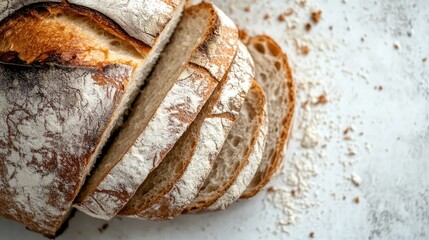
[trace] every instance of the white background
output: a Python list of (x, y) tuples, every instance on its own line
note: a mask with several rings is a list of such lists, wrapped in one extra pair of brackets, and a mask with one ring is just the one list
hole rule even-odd
[[(262, 203), (267, 194), (264, 190), (256, 198), (233, 205), (226, 211), (207, 214), (182, 216), (171, 222), (146, 222), (128, 219), (113, 218), (106, 230), (100, 233), (98, 229), (103, 225), (104, 221), (93, 219), (81, 213), (77, 213), (66, 232), (57, 239), (274, 239), (309, 239), (309, 232), (314, 232), (316, 239), (429, 239), (429, 59), (426, 63), (422, 59), (429, 56), (429, 1), (423, 0), (348, 0), (312, 0), (304, 7), (300, 8), (296, 1), (226, 1), (216, 0), (218, 4), (243, 28), (254, 34), (263, 33), (270, 35), (280, 43), (289, 56), (298, 85), (307, 82), (317, 83), (315, 88), (298, 87), (299, 107), (307, 95), (317, 96), (317, 91), (326, 92), (329, 103), (314, 110), (321, 119), (315, 130), (323, 140), (313, 149), (304, 149), (299, 145), (303, 134), (299, 122), (304, 121), (302, 109), (298, 108), (292, 139), (289, 145), (284, 172), (273, 182), (275, 187), (282, 188), (285, 184), (282, 179), (293, 167), (287, 160), (304, 152), (323, 153), (308, 162), (316, 174), (307, 180), (310, 188), (301, 200), (310, 201), (315, 205), (297, 208), (295, 223), (284, 227), (289, 233), (278, 231), (277, 222), (285, 213), (269, 204)], [(44, 239), (37, 234), (27, 231), (22, 225), (0, 218), (0, 239)], [(292, 30), (277, 20), (277, 16), (292, 6), (298, 14), (293, 17), (299, 30)], [(322, 9), (323, 19), (307, 34), (303, 29), (311, 9)], [(308, 41), (311, 53), (307, 57), (299, 53), (296, 46), (298, 39)], [(353, 142), (342, 141), (342, 130), (351, 125), (354, 129)], [(362, 177), (362, 184), (357, 188), (347, 178), (352, 172)], [(357, 150), (356, 156), (347, 156), (347, 147), (352, 144)], [(345, 167), (341, 163), (348, 159), (355, 163)], [(271, 18), (267, 21), (262, 19), (267, 12)], [(358, 205), (352, 201), (357, 195), (360, 200)], [(250, 12), (242, 11), (250, 5)], [(400, 49), (393, 48), (396, 43)]]

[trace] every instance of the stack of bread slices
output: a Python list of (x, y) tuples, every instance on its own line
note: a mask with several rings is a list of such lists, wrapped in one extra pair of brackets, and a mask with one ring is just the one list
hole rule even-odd
[(117, 215), (149, 220), (169, 220), (183, 213), (214, 211), (226, 208), (237, 200), (254, 196), (265, 186), (282, 163), (294, 113), (295, 97), (292, 75), (285, 55), (276, 42), (267, 36), (245, 37), (224, 13), (211, 3), (205, 2), (192, 6), (186, 0), (25, 0), (8, 0), (0, 6), (0, 215), (24, 223), (29, 229), (54, 238), (74, 207), (94, 217), (108, 220)]

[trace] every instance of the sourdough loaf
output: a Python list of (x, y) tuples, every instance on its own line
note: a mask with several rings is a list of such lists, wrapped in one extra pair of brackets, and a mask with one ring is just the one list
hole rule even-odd
[[(223, 165), (230, 165), (222, 168), (225, 169), (237, 166), (238, 174), (227, 177), (217, 183), (210, 182), (209, 184), (216, 184), (220, 187), (223, 185), (226, 190), (222, 193), (218, 194), (215, 201), (205, 209), (206, 211), (222, 210), (238, 200), (254, 176), (261, 162), (266, 143), (269, 121), (267, 115), (267, 109), (266, 98), (263, 89), (254, 81), (253, 85), (247, 96), (246, 101), (241, 111), (239, 119), (232, 129), (216, 161), (218, 168), (215, 170), (220, 171)], [(209, 176), (207, 181), (211, 181)]]
[(109, 148), (78, 198), (75, 206), (80, 210), (92, 216), (105, 219), (109, 219), (115, 216), (132, 197), (151, 171), (159, 165), (162, 160), (190, 125), (225, 74), (232, 62), (237, 50), (238, 32), (233, 22), (211, 3), (202, 3), (185, 10), (183, 17), (148, 81), (148, 85), (143, 90), (134, 104), (134, 108), (125, 124)]
[[(194, 212), (204, 210), (214, 210), (224, 207), (230, 203), (231, 198), (238, 199), (245, 188), (246, 184), (240, 193), (234, 192), (234, 196), (230, 196), (235, 190), (235, 186), (231, 189), (232, 185), (236, 182), (242, 171), (249, 161), (255, 162), (257, 167), (259, 165), (265, 143), (267, 130), (265, 108), (266, 104), (263, 89), (254, 81), (252, 87), (249, 92), (237, 122), (232, 128), (219, 154), (215, 160), (210, 173), (206, 177), (204, 183), (196, 196), (183, 212)], [(227, 192), (228, 196), (219, 202), (216, 201), (223, 197)]]
[[(74, 200), (98, 154), (132, 98), (137, 94), (144, 78), (149, 72), (179, 17), (185, 1), (150, 1), (164, 12), (150, 11), (137, 0), (125, 1), (79, 1), (64, 2), (54, 1), (34, 1), (9, 0), (0, 2), (0, 189), (0, 214), (23, 223), (30, 229), (52, 238), (65, 220), (66, 220)], [(155, 25), (147, 31), (131, 36), (123, 29), (138, 29), (149, 22)], [(134, 12), (136, 16), (145, 16), (145, 19), (123, 17), (123, 12)], [(108, 6), (121, 3), (121, 7), (113, 9)], [(123, 20), (117, 23), (111, 19)], [(94, 11), (91, 7), (101, 11)], [(160, 22), (160, 15), (164, 16)]]
[(274, 40), (267, 36), (257, 36), (249, 40), (248, 47), (250, 52), (255, 62), (256, 72), (256, 78), (264, 90), (267, 96), (268, 113), (268, 117), (270, 121), (266, 145), (262, 161), (254, 177), (241, 198), (248, 198), (253, 196), (263, 188), (268, 182), (282, 163), (285, 146), (288, 139), (291, 128), (295, 105), (295, 89), (292, 77), (292, 73), (288, 63), (286, 55), (282, 51), (280, 47)]
[(244, 44), (239, 43), (236, 57), (228, 73), (218, 86), (195, 120), (162, 162), (148, 177), (125, 207), (119, 214), (143, 219), (160, 220), (171, 219), (179, 215), (195, 196), (211, 169), (213, 162), (220, 150), (227, 136), (230, 129), (236, 120), (245, 97), (251, 85), (251, 81), (254, 76), (253, 61)]

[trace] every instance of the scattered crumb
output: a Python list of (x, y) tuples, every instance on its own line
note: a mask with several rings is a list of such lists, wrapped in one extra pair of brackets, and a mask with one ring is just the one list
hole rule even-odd
[(249, 6), (245, 7), (243, 10), (246, 12), (250, 12), (250, 10), (251, 10)]
[(352, 140), (351, 136), (348, 134), (354, 130), (351, 126), (349, 128), (348, 126), (345, 130), (344, 128), (343, 135), (343, 139), (346, 140)]
[(283, 22), (287, 19), (285, 17), (282, 13), (281, 15), (279, 15), (277, 19), (279, 20), (277, 21)]
[(290, 15), (294, 14), (294, 10), (291, 8), (290, 8), (288, 9), (284, 12), (285, 17), (286, 16), (292, 16)]
[(301, 106), (303, 109), (307, 108), (307, 107), (309, 103), (308, 99), (307, 101), (303, 102), (301, 105)]
[(312, 148), (316, 146), (319, 142), (319, 138), (320, 138), (314, 127), (311, 127), (311, 126), (304, 129), (304, 135), (301, 141), (301, 146), (304, 148)]
[(270, 15), (269, 14), (265, 14), (263, 18), (264, 20), (268, 20), (270, 17)]
[(308, 55), (310, 51), (309, 47), (307, 46), (303, 46), (300, 48), (301, 54), (306, 55)]
[(427, 57), (425, 57), (421, 60), (424, 62), (428, 61), (427, 60)]
[(353, 131), (354, 130), (353, 127), (349, 126), (350, 127), (345, 128), (343, 132), (344, 135), (347, 135), (348, 133)]
[(353, 201), (354, 201), (355, 204), (359, 204), (360, 200), (358, 196), (356, 196)]
[(328, 30), (329, 29), (331, 32), (333, 30), (333, 26), (329, 26)]
[(357, 148), (355, 146), (349, 145), (347, 150), (347, 152), (348, 150), (347, 155), (352, 156), (356, 155), (357, 153)]
[(320, 95), (317, 99), (317, 101), (313, 104), (315, 105), (324, 104), (328, 103), (328, 100), (326, 94), (324, 94)]
[(396, 40), (393, 44), (394, 49), (399, 50), (400, 48), (401, 47), (399, 42), (397, 41)]
[(314, 232), (310, 232), (309, 235), (310, 238), (314, 238), (315, 237), (315, 233)]
[(308, 23), (305, 25), (305, 29), (308, 33), (310, 31), (312, 27), (310, 23)]
[(320, 20), (322, 15), (322, 11), (320, 10), (316, 11), (313, 11), (311, 15), (311, 18), (313, 22), (317, 24)]
[(382, 91), (383, 90), (383, 86), (379, 85), (381, 86), (376, 86), (375, 89), (379, 91)]
[(352, 173), (350, 177), (351, 182), (357, 187), (360, 186), (360, 185), (362, 181), (362, 180), (360, 176), (354, 173)]
[(104, 224), (99, 228), (98, 229), (99, 232), (102, 233), (107, 229), (109, 225), (106, 223)]
[(344, 196), (343, 195), (342, 200), (346, 200), (346, 196)]
[(269, 193), (274, 192), (274, 188), (271, 186), (267, 188), (267, 192)]

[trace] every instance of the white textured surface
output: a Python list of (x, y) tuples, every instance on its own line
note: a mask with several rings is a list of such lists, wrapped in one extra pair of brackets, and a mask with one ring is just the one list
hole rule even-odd
[[(309, 0), (323, 10), (323, 19), (310, 34), (320, 34), (322, 38), (340, 42), (344, 39), (349, 44), (326, 56), (313, 50), (307, 58), (297, 57), (291, 59), (293, 66), (313, 61), (321, 62), (320, 81), (331, 81), (330, 93), (342, 96), (338, 101), (328, 103), (325, 110), (329, 112), (329, 118), (345, 127), (352, 122), (353, 116), (361, 116), (355, 123), (356, 133), (365, 133), (357, 143), (360, 147), (356, 157), (357, 161), (352, 169), (345, 169), (338, 161), (347, 151), (347, 147), (343, 148), (343, 142), (331, 141), (327, 146), (325, 162), (320, 161), (318, 174), (312, 181), (323, 187), (317, 197), (320, 204), (300, 215), (296, 224), (288, 228), (289, 234), (273, 234), (277, 216), (281, 211), (263, 205), (264, 191), (254, 199), (235, 204), (226, 211), (199, 215), (184, 216), (170, 222), (160, 223), (145, 222), (129, 219), (113, 219), (102, 235), (97, 229), (105, 222), (80, 214), (71, 220), (69, 230), (58, 240), (71, 239), (225, 239), (307, 239), (310, 231), (315, 231), (315, 239), (427, 239), (429, 235), (429, 176), (429, 151), (427, 147), (429, 140), (429, 59), (425, 64), (422, 59), (429, 56), (429, 45), (427, 39), (429, 16), (429, 1), (420, 0), (372, 1), (349, 1), (345, 4), (340, 0)], [(271, 1), (268, 7), (254, 6), (250, 14), (240, 11), (250, 0), (242, 0), (236, 8), (234, 19), (239, 19), (240, 25), (271, 35), (286, 47), (283, 41), (291, 37), (284, 26), (262, 24), (263, 8), (272, 11), (272, 22), (276, 23), (276, 14), (288, 8), (284, 0)], [(44, 239), (36, 234), (26, 231), (23, 226), (0, 218), (1, 239)], [(354, 78), (343, 69), (349, 69), (354, 72), (367, 69), (368, 83), (360, 78)], [(293, 133), (293, 137), (287, 157), (301, 148), (297, 134)], [(357, 189), (348, 179), (353, 172), (363, 180)], [(295, 48), (285, 48), (290, 55), (296, 56)], [(360, 204), (354, 204), (351, 199), (355, 196), (360, 196)], [(392, 47), (396, 40), (401, 47), (398, 51)], [(363, 146), (366, 141), (371, 147), (368, 153)], [(383, 91), (376, 91), (373, 87), (383, 85)], [(411, 38), (406, 35), (411, 29), (415, 30)], [(334, 69), (332, 74), (327, 74), (326, 69)], [(343, 196), (347, 197), (345, 201), (336, 199)], [(327, 29), (330, 25), (334, 26), (332, 32)], [(359, 39), (366, 35), (364, 44)], [(257, 13), (258, 17), (251, 18), (252, 13)], [(300, 22), (300, 28), (307, 22)], [(283, 184), (278, 180), (275, 186)], [(331, 64), (325, 63), (329, 57)], [(331, 195), (336, 192), (337, 198)], [(309, 64), (308, 68), (315, 67)]]

